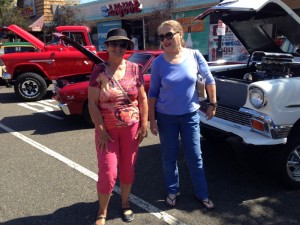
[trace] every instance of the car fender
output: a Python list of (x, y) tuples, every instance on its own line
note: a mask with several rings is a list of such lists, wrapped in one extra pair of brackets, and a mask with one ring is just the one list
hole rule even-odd
[[(289, 124), (293, 124), (299, 119), (300, 115), (300, 104), (299, 91), (289, 91), (292, 90), (299, 90), (300, 84), (300, 77), (293, 78), (285, 78), (269, 80), (255, 82), (249, 85), (248, 90), (248, 97), (245, 104), (245, 108), (252, 109), (261, 113), (267, 115), (272, 118), (273, 122), (278, 125)], [(249, 100), (249, 90), (255, 87), (260, 88), (264, 92), (267, 102), (267, 104), (261, 108), (258, 109), (254, 107)], [(283, 115), (289, 115), (287, 116), (281, 116)]]

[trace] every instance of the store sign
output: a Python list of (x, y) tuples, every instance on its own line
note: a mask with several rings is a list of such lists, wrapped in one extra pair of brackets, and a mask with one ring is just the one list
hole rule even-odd
[(36, 16), (36, 11), (35, 7), (34, 0), (24, 0), (22, 15), (26, 17), (31, 17)]
[(187, 47), (200, 50), (201, 52), (204, 56), (208, 56), (208, 48), (209, 24), (209, 20), (208, 18), (204, 20), (195, 20), (194, 18), (198, 15), (204, 12), (204, 9), (195, 9), (197, 10), (192, 10), (177, 12), (172, 14), (172, 19), (173, 19), (180, 23), (183, 29), (184, 33), (184, 37), (183, 37)]
[(132, 0), (134, 1), (130, 1), (118, 3), (107, 5), (101, 7), (102, 14), (104, 17), (115, 16), (119, 15), (120, 17), (124, 17), (124, 15), (131, 13), (138, 13), (142, 11), (142, 5), (139, 0)]

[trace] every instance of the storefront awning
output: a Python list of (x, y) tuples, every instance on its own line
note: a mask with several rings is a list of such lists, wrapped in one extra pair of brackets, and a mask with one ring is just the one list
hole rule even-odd
[(33, 22), (29, 27), (30, 31), (37, 32), (38, 32), (42, 31), (42, 29), (44, 25), (45, 18), (44, 15), (42, 16)]

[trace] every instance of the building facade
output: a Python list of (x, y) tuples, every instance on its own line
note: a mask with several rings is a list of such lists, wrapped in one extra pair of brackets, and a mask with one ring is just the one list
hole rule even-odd
[[(87, 2), (89, 3), (79, 4), (80, 0), (18, 0), (17, 4), (25, 10), (32, 19), (32, 23), (29, 27), (29, 31), (36, 32), (46, 33), (47, 25), (52, 23), (53, 16), (61, 5), (70, 4), (74, 5), (81, 13), (80, 17), (84, 17), (90, 24), (92, 23), (97, 28), (92, 35), (92, 39), (98, 50), (105, 50), (104, 42), (108, 31), (112, 28), (122, 28), (126, 30), (129, 37), (133, 34), (138, 39), (139, 49), (151, 50), (160, 48), (160, 43), (156, 32), (158, 17), (157, 12), (169, 11), (172, 19), (179, 21), (183, 27), (184, 31), (184, 39), (188, 47), (200, 50), (205, 57), (209, 60), (214, 60), (217, 58), (218, 38), (217, 32), (218, 24), (217, 20), (209, 17), (204, 20), (194, 20), (195, 17), (210, 7), (220, 2), (220, 0), (174, 0), (172, 6), (168, 7), (162, 4), (163, 0), (102, 0)], [(222, 50), (223, 58), (229, 60), (243, 60), (244, 55), (239, 53), (244, 52), (243, 48), (229, 29), (227, 28), (222, 40)], [(300, 15), (300, 0), (282, 0), (297, 13)]]
[(182, 25), (185, 33), (184, 35), (184, 39), (190, 47), (200, 49), (204, 55), (208, 55), (208, 50), (207, 46), (209, 33), (210, 30), (209, 19), (204, 21), (194, 20), (194, 17), (198, 15), (209, 7), (218, 3), (220, 1), (212, 0), (190, 0), (174, 1), (174, 5), (169, 8), (161, 4), (162, 0), (135, 0), (131, 1), (117, 0), (104, 0), (81, 4), (77, 6), (84, 15), (86, 20), (94, 22), (97, 27), (97, 34), (93, 34), (93, 39), (97, 44), (98, 50), (105, 50), (104, 42), (108, 31), (113, 28), (124, 28), (130, 37), (132, 33), (138, 40), (139, 44), (139, 49), (160, 49), (159, 42), (156, 30), (158, 24), (155, 22), (158, 11), (166, 11), (171, 8), (171, 17), (179, 21)]
[(68, 4), (71, 5), (75, 5), (80, 3), (80, 0), (17, 0), (17, 5), (18, 7), (23, 9), (23, 13), (28, 17), (29, 17), (32, 23), (29, 27), (29, 31), (36, 32), (42, 32), (47, 24), (51, 24), (53, 20), (53, 15), (56, 13), (59, 6)]
[[(159, 41), (157, 35), (156, 28), (152, 25), (156, 15), (158, 15), (153, 12), (167, 10), (166, 5), (162, 5), (161, 0), (135, 0), (131, 1), (127, 0), (99, 0), (77, 5), (86, 20), (93, 22), (97, 28), (97, 33), (93, 34), (92, 38), (98, 50), (105, 50), (104, 42), (108, 31), (112, 28), (122, 28), (126, 30), (129, 37), (133, 34), (138, 38), (139, 44), (139, 49), (151, 50), (152, 49), (159, 49)], [(171, 17), (180, 22), (184, 30), (184, 37), (187, 47), (199, 49), (208, 60), (217, 60), (218, 37), (217, 33), (218, 21), (213, 18), (207, 18), (203, 21), (193, 19), (195, 17), (208, 8), (220, 2), (219, 0), (182, 0), (178, 1), (174, 0), (174, 4), (171, 9)], [(243, 60), (247, 58), (243, 47), (229, 29), (227, 28), (222, 40), (222, 58), (231, 61)], [(300, 5), (300, 0), (282, 0), (289, 6), (299, 13)]]

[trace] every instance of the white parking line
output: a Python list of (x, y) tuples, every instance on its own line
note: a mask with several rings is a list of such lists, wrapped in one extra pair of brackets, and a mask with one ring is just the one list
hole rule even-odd
[(58, 105), (54, 104), (50, 104), (53, 102), (57, 102), (55, 100), (50, 99), (46, 100), (41, 100), (37, 102), (44, 104), (45, 105), (51, 106), (51, 107), (59, 109)]
[[(1, 123), (0, 122), (0, 127), (4, 130), (25, 142), (29, 144), (43, 152), (51, 156), (64, 163), (70, 167), (74, 169), (96, 181), (97, 181), (97, 174), (80, 165), (75, 162), (56, 152), (37, 142), (25, 136), (18, 132), (17, 132)], [(130, 201), (134, 204), (138, 206), (151, 214), (171, 225), (184, 225), (186, 224), (182, 222), (174, 217), (163, 211), (162, 211), (156, 207), (133, 194), (130, 194)], [(120, 194), (120, 188), (117, 186), (115, 186), (114, 191), (115, 192), (119, 194)]]
[[(50, 111), (54, 111), (53, 108), (40, 104), (36, 102), (31, 102), (29, 103), (19, 103), (18, 105), (34, 111), (39, 112), (51, 117), (59, 120), (63, 120), (64, 118), (54, 115), (48, 112)], [(42, 109), (38, 109), (31, 106), (38, 106), (44, 108)]]

